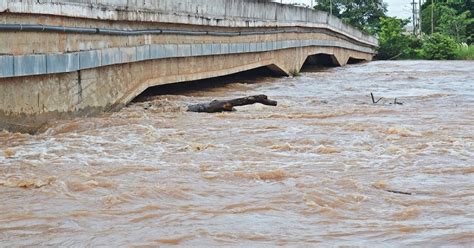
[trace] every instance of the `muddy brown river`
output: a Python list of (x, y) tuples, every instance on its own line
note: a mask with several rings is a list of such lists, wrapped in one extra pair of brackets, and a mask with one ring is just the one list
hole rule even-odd
[[(449, 61), (445, 62), (398, 61), (394, 62), (374, 62), (321, 70), (312, 69), (295, 78), (276, 78), (268, 77), (173, 95), (154, 96), (145, 102), (136, 102), (121, 111), (94, 118), (83, 118), (52, 123), (43, 133), (36, 135), (0, 132), (0, 247), (34, 246), (89, 247), (104, 246), (263, 246), (451, 246), (472, 247), (474, 243), (474, 62)], [(213, 114), (185, 113), (186, 104), (245, 96), (264, 93), (279, 102), (279, 107), (256, 105), (240, 107), (237, 112)], [(377, 104), (372, 104), (370, 92), (374, 93), (376, 99), (383, 97)]]

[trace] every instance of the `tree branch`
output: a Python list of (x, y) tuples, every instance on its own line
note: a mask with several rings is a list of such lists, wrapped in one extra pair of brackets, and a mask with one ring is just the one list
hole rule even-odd
[(192, 105), (188, 106), (188, 112), (203, 112), (207, 113), (226, 112), (235, 111), (234, 107), (239, 106), (249, 105), (253, 104), (258, 103), (271, 106), (277, 106), (277, 101), (269, 100), (266, 95), (257, 95), (253, 96), (228, 100), (223, 101), (215, 100), (209, 103)]

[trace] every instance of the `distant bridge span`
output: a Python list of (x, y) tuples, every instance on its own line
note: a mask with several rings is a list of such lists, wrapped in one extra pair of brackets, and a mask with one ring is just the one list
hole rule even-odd
[(261, 67), (267, 67), (280, 74), (287, 75), (299, 71), (305, 62), (323, 62), (343, 66), (351, 60), (371, 60), (378, 44), (377, 39), (349, 26), (327, 13), (265, 1), (235, 0), (10, 0), (4, 0), (0, 5), (0, 128), (22, 131), (34, 131), (50, 119), (93, 115), (101, 112), (119, 109), (149, 87), (165, 84), (190, 81), (226, 75)]

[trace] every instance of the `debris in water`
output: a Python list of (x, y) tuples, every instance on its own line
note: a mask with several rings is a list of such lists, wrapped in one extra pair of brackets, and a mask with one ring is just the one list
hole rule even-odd
[(382, 190), (388, 192), (397, 194), (412, 195), (412, 193), (408, 192), (401, 191), (388, 189), (388, 184), (384, 181), (381, 180), (373, 184), (373, 186), (374, 188)]
[(387, 192), (398, 194), (411, 195), (413, 194), (409, 192), (398, 191), (396, 190), (391, 190), (383, 189)]
[(273, 106), (277, 106), (277, 101), (269, 100), (266, 95), (257, 95), (253, 96), (228, 100), (223, 101), (215, 100), (210, 103), (204, 104), (200, 104), (192, 105), (188, 106), (188, 112), (204, 112), (208, 113), (225, 112), (235, 111), (234, 107), (239, 106), (249, 105), (259, 103), (266, 105)]
[(383, 97), (379, 98), (376, 102), (373, 94), (371, 91), (370, 95), (371, 93), (371, 96), (373, 104), (377, 104), (379, 101), (383, 99)]
[[(371, 95), (372, 103), (375, 104), (379, 103), (382, 99), (383, 99), (385, 98), (381, 97), (377, 100), (375, 100), (375, 98), (372, 92), (369, 94)], [(395, 105), (403, 105), (403, 103), (402, 102), (398, 102), (397, 99), (398, 98), (395, 98), (393, 103), (389, 103)]]
[(396, 97), (394, 100), (394, 103), (392, 104), (397, 105), (403, 105), (403, 103), (402, 102), (398, 102)]

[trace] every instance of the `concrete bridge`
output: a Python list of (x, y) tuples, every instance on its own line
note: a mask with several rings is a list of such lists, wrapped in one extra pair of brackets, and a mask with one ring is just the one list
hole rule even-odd
[(58, 0), (1, 0), (0, 8), (0, 129), (32, 132), (51, 119), (94, 115), (102, 112), (120, 109), (149, 87), (165, 84), (190, 81), (226, 75), (261, 67), (267, 67), (282, 75), (289, 75), (299, 71), (304, 63), (330, 63), (341, 66), (353, 61), (371, 60), (378, 44), (377, 40), (343, 23), (338, 19), (326, 13), (260, 0)]

